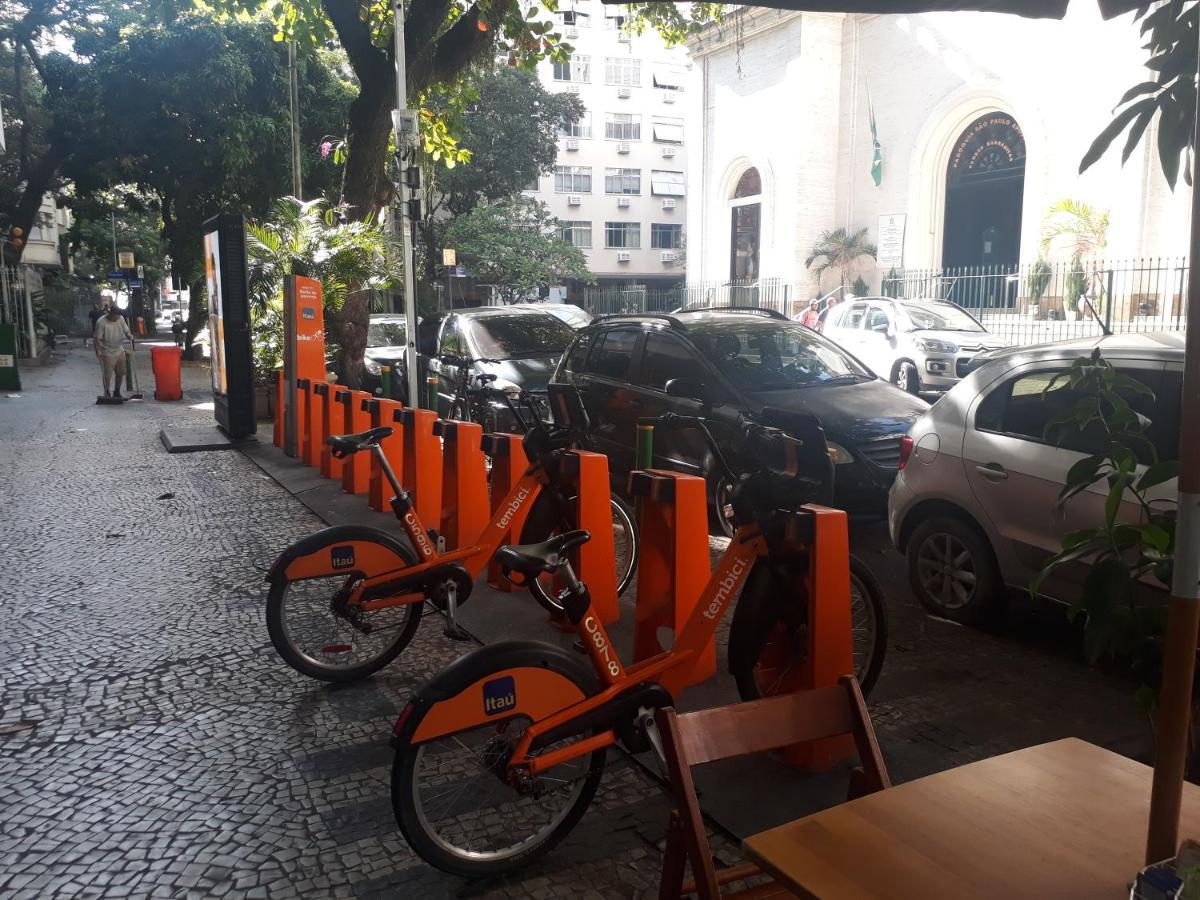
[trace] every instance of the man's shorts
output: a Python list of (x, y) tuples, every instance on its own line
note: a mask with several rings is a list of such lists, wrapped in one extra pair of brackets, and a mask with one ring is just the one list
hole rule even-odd
[(115, 374), (118, 381), (124, 376), (125, 368), (125, 354), (124, 352), (117, 354), (101, 354), (101, 360), (105, 379), (111, 378)]

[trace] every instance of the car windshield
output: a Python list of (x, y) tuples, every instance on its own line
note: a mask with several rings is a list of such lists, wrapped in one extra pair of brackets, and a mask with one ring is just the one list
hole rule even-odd
[(940, 303), (934, 304), (902, 303), (903, 310), (912, 323), (912, 330), (939, 330), (981, 332), (986, 331), (975, 319), (957, 306)]
[(573, 306), (564, 305), (557, 306), (547, 311), (573, 328), (580, 328), (590, 323), (592, 316), (584, 310)]
[(371, 348), (390, 346), (405, 346), (405, 325), (399, 322), (375, 322), (368, 325), (367, 346)]
[(525, 356), (560, 356), (574, 338), (575, 332), (558, 318), (544, 313), (529, 313), (525, 314), (491, 315), (468, 321), (471, 340), (479, 357), (501, 359)]
[(726, 320), (689, 327), (688, 334), (703, 354), (717, 366), (733, 386), (751, 392), (772, 391), (834, 383), (851, 383), (873, 379), (872, 375), (836, 346), (809, 329), (799, 325), (773, 321), (752, 320), (743, 322)]

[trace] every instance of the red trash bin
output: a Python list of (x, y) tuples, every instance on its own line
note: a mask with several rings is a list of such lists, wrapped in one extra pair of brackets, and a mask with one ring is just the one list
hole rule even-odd
[(155, 346), (150, 348), (152, 367), (156, 383), (155, 399), (161, 401), (182, 400), (181, 377), (181, 363), (182, 349), (176, 346)]

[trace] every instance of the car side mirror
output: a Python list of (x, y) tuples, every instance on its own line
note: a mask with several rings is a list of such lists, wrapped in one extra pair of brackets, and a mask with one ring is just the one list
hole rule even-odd
[(695, 379), (687, 378), (675, 378), (667, 381), (665, 385), (665, 391), (668, 396), (693, 400), (703, 403), (711, 403), (712, 393), (705, 384)]

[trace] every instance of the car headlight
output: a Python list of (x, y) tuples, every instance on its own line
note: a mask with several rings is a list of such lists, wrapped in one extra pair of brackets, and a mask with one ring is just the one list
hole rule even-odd
[(928, 352), (956, 353), (959, 350), (956, 344), (947, 341), (925, 338), (916, 341), (917, 346), (922, 350)]
[(380, 362), (369, 357), (364, 357), (364, 367), (369, 374), (377, 376), (381, 375), (381, 366)]
[(842, 465), (854, 463), (853, 457), (847, 449), (841, 445), (833, 441), (827, 441), (827, 445), (829, 449), (835, 465)]

